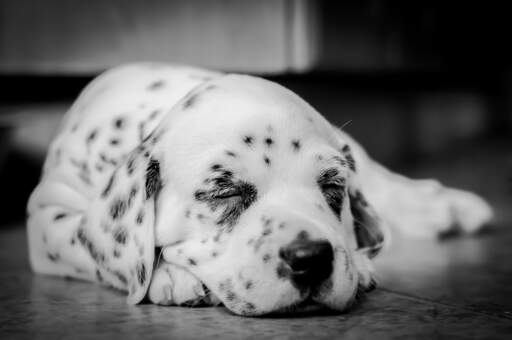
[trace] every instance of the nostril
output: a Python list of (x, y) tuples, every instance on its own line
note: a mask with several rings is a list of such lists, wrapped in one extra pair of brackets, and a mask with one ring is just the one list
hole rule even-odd
[(318, 283), (330, 276), (332, 272), (334, 256), (332, 246), (328, 241), (322, 240), (296, 240), (286, 246), (281, 248), (279, 252), (280, 257), (285, 261), (292, 270), (291, 275), (294, 281), (304, 284), (310, 285)]

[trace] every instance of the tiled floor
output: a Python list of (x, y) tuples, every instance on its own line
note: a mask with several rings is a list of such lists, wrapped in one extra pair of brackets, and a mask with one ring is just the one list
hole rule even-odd
[(298, 339), (324, 338), (337, 339), (367, 339), (406, 338), (421, 339), (496, 338), (511, 339), (512, 334), (512, 217), (509, 209), (512, 196), (506, 187), (507, 161), (512, 160), (508, 143), (498, 143), (479, 148), (468, 148), (455, 155), (407, 170), (411, 174), (435, 176), (450, 184), (477, 190), (490, 198), (498, 213), (495, 229), (474, 237), (453, 238), (441, 241), (413, 241), (397, 237), (390, 248), (376, 261), (381, 285), (360, 304), (348, 313), (340, 315), (304, 315), (286, 318), (244, 318), (231, 315), (224, 308), (209, 308), (189, 309), (150, 305), (126, 306), (124, 295), (89, 283), (37, 276), (30, 273), (27, 262), (25, 236), (23, 227), (5, 229), (0, 236), (0, 338), (24, 337), (29, 338), (73, 338), (77, 335), (88, 338), (142, 338), (203, 339), (287, 338)]

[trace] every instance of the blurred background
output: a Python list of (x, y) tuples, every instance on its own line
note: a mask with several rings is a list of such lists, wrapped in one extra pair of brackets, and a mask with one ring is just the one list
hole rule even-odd
[(289, 0), (258, 1), (242, 0), (193, 1), (181, 0), (0, 0), (0, 179), (2, 212), (0, 226), (9, 227), (23, 220), (28, 196), (38, 180), (46, 149), (62, 116), (83, 87), (96, 75), (108, 68), (122, 63), (145, 60), (187, 64), (231, 72), (249, 73), (266, 77), (295, 91), (336, 125), (341, 126), (363, 144), (374, 158), (388, 166), (414, 177), (438, 177), (447, 184), (473, 190), (487, 197), (499, 211), (498, 218), (506, 218), (511, 191), (512, 132), (512, 67), (510, 41), (512, 29), (511, 13), (506, 2), (387, 1), (379, 0), (335, 1)]

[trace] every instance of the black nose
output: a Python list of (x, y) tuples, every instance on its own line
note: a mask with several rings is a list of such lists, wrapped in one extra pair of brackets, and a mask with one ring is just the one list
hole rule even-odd
[(333, 249), (330, 243), (324, 240), (295, 240), (286, 246), (281, 248), (279, 252), (280, 256), (291, 269), (290, 275), (293, 282), (301, 286), (316, 286), (330, 276), (333, 270)]

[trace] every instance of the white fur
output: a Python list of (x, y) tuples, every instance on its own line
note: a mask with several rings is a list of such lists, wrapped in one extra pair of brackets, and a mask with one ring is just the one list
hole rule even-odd
[[(393, 227), (410, 236), (433, 237), (456, 225), (466, 232), (473, 232), (492, 219), (492, 211), (488, 204), (474, 194), (444, 187), (436, 181), (415, 181), (393, 173), (371, 160), (360, 146), (344, 132), (334, 128), (314, 109), (293, 93), (276, 84), (262, 79), (240, 75), (226, 75), (198, 69), (157, 64), (133, 64), (113, 69), (100, 76), (85, 89), (67, 114), (60, 130), (49, 150), (41, 181), (30, 198), (28, 228), (30, 258), (33, 269), (39, 273), (74, 277), (96, 281), (129, 292), (129, 302), (137, 303), (147, 294), (152, 302), (167, 305), (195, 305), (198, 300), (217, 305), (220, 300), (236, 314), (257, 315), (285, 309), (299, 303), (309, 294), (316, 303), (341, 311), (353, 302), (358, 286), (369, 287), (372, 275), (370, 256), (382, 247), (381, 239), (369, 249), (358, 249), (348, 194), (363, 193), (370, 203), (364, 216), (374, 220), (374, 228)], [(312, 238), (329, 240), (334, 249), (334, 270), (329, 280), (315, 291), (299, 292), (289, 280), (277, 277), (276, 270), (280, 264), (279, 249), (292, 241), (303, 230)], [(207, 204), (195, 200), (194, 193), (203, 186), (213, 164), (222, 164), (258, 189), (257, 199), (236, 221), (228, 233), (217, 225), (222, 209), (211, 210)], [(355, 173), (346, 166), (338, 170), (347, 183), (345, 203), (340, 216), (334, 216), (317, 186), (316, 179), (323, 169), (334, 166), (333, 156), (348, 160), (340, 151), (345, 145), (349, 146), (356, 163)], [(162, 187), (150, 200), (144, 196), (146, 169), (150, 158), (158, 161)], [(118, 219), (111, 217), (113, 198), (131, 196), (128, 210)], [(127, 233), (121, 243), (113, 236), (117, 227), (123, 227)], [(142, 280), (136, 270), (145, 264), (144, 274), (153, 279)], [(127, 164), (131, 158), (136, 166), (133, 174), (127, 174)], [(153, 259), (154, 246), (162, 247), (162, 255)], [(121, 129), (113, 126), (120, 115), (125, 119)], [(114, 182), (111, 194), (103, 195), (112, 177)], [(254, 140), (251, 146), (244, 144), (243, 137), (250, 135)], [(145, 217), (139, 226), (134, 222), (141, 211)], [(293, 140), (300, 140), (300, 151), (294, 151)], [(92, 131), (98, 131), (91, 142), (86, 142)], [(272, 137), (273, 146), (264, 145), (267, 137)], [(236, 157), (226, 156), (227, 150), (236, 153)], [(203, 288), (204, 283), (212, 293), (208, 295)], [(197, 99), (187, 108), (190, 98)], [(265, 234), (265, 228), (271, 228), (271, 234)], [(155, 259), (158, 264), (153, 271), (152, 264)], [(267, 156), (271, 165), (263, 162)], [(59, 212), (66, 216), (57, 219)]]

